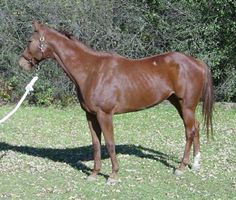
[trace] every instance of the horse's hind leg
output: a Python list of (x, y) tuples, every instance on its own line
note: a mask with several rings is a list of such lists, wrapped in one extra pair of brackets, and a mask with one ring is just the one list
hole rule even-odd
[[(191, 128), (188, 127), (192, 127), (188, 125), (191, 123), (192, 123), (193, 119), (191, 121), (192, 115), (193, 114), (188, 114), (188, 113), (187, 109), (183, 109), (183, 100), (178, 98), (175, 94), (172, 94), (168, 99), (172, 105), (176, 108), (181, 118), (183, 119), (185, 127), (186, 135), (186, 144), (185, 149), (184, 156), (181, 163), (180, 167), (177, 169), (176, 168), (175, 174), (177, 175), (181, 175), (183, 172), (185, 167), (188, 165), (191, 147), (192, 143), (191, 132)], [(192, 111), (188, 112), (191, 113), (191, 112)]]
[(178, 175), (182, 174), (185, 167), (188, 165), (191, 147), (192, 142), (193, 140), (194, 150), (194, 162), (192, 166), (193, 171), (194, 170), (199, 170), (200, 168), (200, 149), (199, 130), (199, 123), (195, 118), (195, 109), (188, 109), (184, 108), (182, 99), (180, 99), (174, 94), (173, 93), (168, 99), (172, 105), (174, 105), (178, 112), (180, 116), (183, 120), (184, 122), (186, 134), (186, 144), (184, 156), (180, 166), (176, 171), (175, 173)]
[(194, 161), (192, 167), (192, 169), (196, 171), (200, 170), (200, 161), (201, 157), (200, 152), (200, 140), (199, 127), (200, 123), (196, 120), (195, 121), (195, 125), (196, 131), (194, 137), (193, 143), (194, 151), (193, 149)]
[(194, 138), (198, 131), (195, 125), (196, 124), (195, 115), (195, 108), (190, 108), (183, 106), (182, 111), (183, 115), (183, 119), (185, 128), (186, 141), (184, 155), (180, 165), (178, 169), (176, 169), (175, 174), (177, 175), (181, 175), (183, 172), (185, 168), (189, 163), (190, 153), (191, 147), (194, 140)]

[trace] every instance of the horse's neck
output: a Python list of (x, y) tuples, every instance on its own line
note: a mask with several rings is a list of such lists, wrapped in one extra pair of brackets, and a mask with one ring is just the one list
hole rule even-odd
[[(57, 58), (60, 58), (61, 62), (68, 65), (67, 67), (69, 68), (72, 67), (73, 63), (71, 61), (73, 58), (73, 61), (77, 61), (81, 60), (81, 57), (84, 53), (84, 51), (82, 47), (75, 43), (79, 43), (79, 41), (75, 41), (68, 38), (60, 34), (54, 34), (54, 35), (50, 37), (50, 45), (52, 49), (53, 53), (53, 55), (57, 55)], [(82, 66), (76, 66), (79, 67), (84, 67)]]
[(56, 59), (56, 60), (64, 70), (70, 79), (74, 82), (76, 86), (83, 90), (83, 87), (85, 79), (87, 78), (88, 70), (92, 70), (88, 68), (95, 65), (90, 64), (95, 60), (96, 56), (97, 55), (93, 55), (93, 52), (83, 44), (78, 41), (71, 40), (64, 36), (59, 34), (53, 35), (54, 36), (50, 38), (50, 45), (52, 49), (53, 53), (52, 57)]

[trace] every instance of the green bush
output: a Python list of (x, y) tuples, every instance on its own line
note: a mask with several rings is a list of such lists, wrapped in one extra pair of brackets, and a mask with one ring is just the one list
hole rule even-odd
[[(236, 27), (236, 5), (235, 1), (229, 0), (211, 0), (207, 1), (183, 0), (133, 0), (129, 1), (123, 0), (119, 1), (111, 0), (77, 0), (73, 1), (67, 0), (62, 0), (57, 2), (46, 0), (37, 0), (33, 1), (27, 0), (14, 0), (10, 1), (0, 1), (0, 66), (1, 80), (3, 80), (5, 85), (10, 84), (12, 91), (5, 96), (1, 85), (1, 93), (0, 97), (7, 101), (17, 101), (24, 91), (24, 88), (35, 72), (30, 73), (22, 71), (18, 66), (18, 61), (19, 57), (26, 45), (28, 39), (33, 32), (32, 23), (34, 20), (38, 20), (58, 29), (64, 29), (72, 33), (82, 41), (93, 48), (102, 51), (113, 51), (125, 56), (134, 58), (138, 58), (168, 51), (180, 51), (197, 57), (205, 61), (212, 70), (217, 100), (222, 101), (236, 101), (236, 71), (235, 67), (236, 61), (235, 53), (236, 47), (235, 39)], [(29, 102), (40, 105), (48, 105), (56, 103), (61, 103), (67, 105), (66, 101), (73, 102), (75, 93), (73, 84), (65, 75), (61, 68), (56, 66), (55, 62), (42, 62), (41, 69), (38, 71), (40, 79), (35, 86), (35, 93), (30, 98)]]

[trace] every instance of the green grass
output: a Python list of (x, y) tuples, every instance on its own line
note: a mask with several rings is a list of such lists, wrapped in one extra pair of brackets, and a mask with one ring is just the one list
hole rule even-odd
[[(202, 168), (200, 172), (195, 173), (188, 169), (184, 175), (180, 177), (173, 176), (173, 168), (178, 166), (183, 154), (184, 144), (184, 131), (182, 122), (174, 108), (168, 104), (162, 104), (157, 107), (139, 112), (114, 116), (115, 137), (120, 168), (119, 178), (121, 182), (113, 187), (106, 184), (106, 177), (111, 173), (111, 164), (104, 147), (103, 150), (103, 166), (101, 174), (96, 182), (89, 182), (85, 179), (93, 167), (91, 139), (84, 112), (77, 106), (62, 109), (51, 107), (47, 108), (29, 107), (23, 107), (8, 121), (0, 127), (0, 199), (68, 199), (72, 200), (87, 199), (151, 199), (236, 199), (236, 107), (220, 104), (216, 106), (214, 118), (215, 141), (207, 142), (205, 133), (201, 133), (202, 153)], [(4, 115), (14, 107), (8, 106), (0, 107), (0, 117)], [(198, 118), (202, 119), (199, 111)]]

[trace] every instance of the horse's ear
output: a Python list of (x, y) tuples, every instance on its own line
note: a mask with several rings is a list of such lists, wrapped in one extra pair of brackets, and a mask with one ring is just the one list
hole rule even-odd
[(42, 28), (42, 24), (40, 22), (36, 21), (35, 22), (34, 20), (33, 25), (36, 31), (38, 31)]

